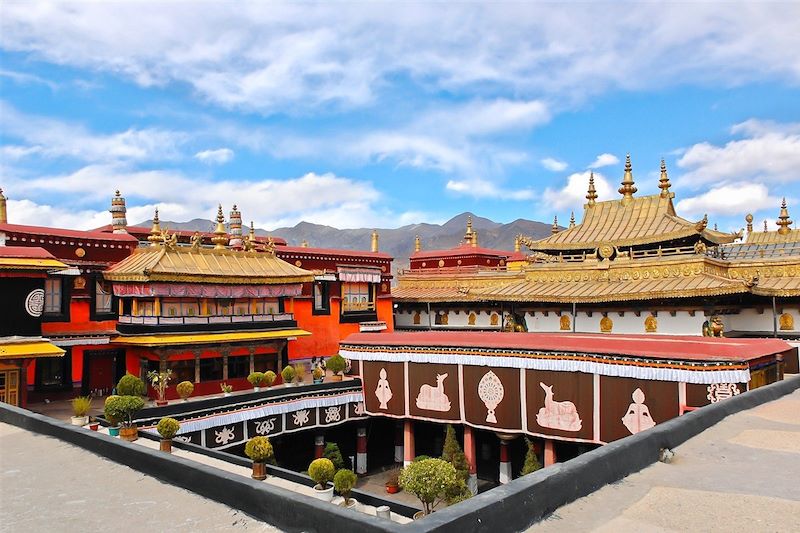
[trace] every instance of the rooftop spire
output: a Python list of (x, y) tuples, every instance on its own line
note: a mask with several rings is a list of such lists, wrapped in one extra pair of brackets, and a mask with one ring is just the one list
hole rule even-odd
[(751, 214), (747, 214), (745, 218), (747, 225), (747, 233), (749, 234), (753, 232), (753, 215)]
[(622, 186), (617, 190), (623, 197), (621, 201), (623, 205), (628, 205), (633, 199), (633, 194), (637, 192), (638, 189), (634, 186), (634, 180), (632, 174), (632, 167), (630, 158), (630, 154), (627, 154), (624, 170), (624, 175), (621, 184)]
[(588, 193), (585, 198), (588, 200), (588, 206), (594, 206), (596, 202), (598, 195), (597, 195), (594, 182), (593, 171), (590, 172)]
[(221, 203), (218, 206), (218, 211), (216, 219), (217, 223), (216, 227), (214, 231), (214, 236), (211, 240), (215, 245), (214, 249), (225, 249), (225, 246), (228, 242), (227, 233), (225, 227), (225, 221)]
[(764, 223), (764, 232), (768, 232), (768, 222), (765, 218)]
[(416, 235), (414, 241), (414, 252), (419, 252), (421, 249), (421, 240), (419, 235)]
[(521, 240), (520, 235), (516, 235), (515, 237), (514, 246), (514, 251), (516, 252), (520, 252), (521, 250)]
[(777, 225), (779, 226), (778, 233), (782, 235), (788, 234), (791, 230), (790, 226), (792, 223), (789, 216), (785, 197), (783, 197), (780, 213), (778, 218)]
[(305, 239), (304, 238), (301, 242), (301, 247), (304, 248), (308, 248), (309, 246), (309, 242)]
[(118, 189), (111, 201), (111, 207), (109, 211), (112, 215), (112, 221), (113, 233), (118, 234), (127, 233), (126, 207), (125, 198), (120, 196), (120, 192)]
[(478, 233), (477, 231), (473, 231), (472, 235), (472, 239), (471, 241), (472, 247), (477, 247), (478, 245)]
[(575, 227), (575, 220), (574, 211), (572, 211), (571, 214), (570, 219), (569, 228), (571, 228)]
[(464, 244), (468, 245), (472, 244), (473, 238), (474, 233), (472, 225), (472, 219), (471, 215), (468, 215), (467, 220), (467, 224), (466, 231), (464, 237)]
[(669, 187), (670, 189), (671, 184), (668, 177), (665, 161), (662, 157), (661, 162), (661, 172), (658, 186), (661, 190), (660, 197), (668, 197), (670, 194)]
[(248, 237), (251, 242), (251, 243), (255, 242), (256, 234), (255, 236), (254, 222), (251, 220), (249, 232)]
[(154, 247), (158, 245), (159, 242), (162, 242), (159, 216), (159, 212), (157, 206), (155, 209), (153, 221), (151, 229), (150, 234), (147, 239), (151, 242), (150, 246)]
[(559, 230), (558, 226), (557, 215), (554, 215), (554, 221), (551, 229), (551, 233), (554, 234), (558, 233)]
[(230, 233), (233, 238), (242, 237), (242, 221), (241, 214), (238, 210), (235, 203), (230, 213), (229, 224)]
[(371, 251), (376, 254), (379, 250), (379, 235), (376, 229), (374, 229), (371, 236)]
[(7, 211), (6, 198), (3, 194), (1, 187), (0, 190), (0, 223), (8, 223), (7, 216)]

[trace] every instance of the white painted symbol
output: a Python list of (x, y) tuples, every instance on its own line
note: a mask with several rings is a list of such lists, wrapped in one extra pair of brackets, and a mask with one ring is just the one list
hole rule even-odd
[(376, 396), (380, 402), (379, 409), (388, 409), (388, 403), (391, 399), (393, 395), (387, 378), (387, 373), (385, 368), (381, 368), (379, 375), (380, 376), (375, 393)]
[(325, 408), (325, 423), (337, 422), (341, 420), (341, 413), (340, 406), (333, 406)]
[(438, 374), (436, 378), (437, 383), (436, 387), (427, 384), (423, 384), (416, 399), (416, 406), (420, 409), (444, 412), (448, 412), (451, 407), (451, 403), (448, 397), (444, 392), (444, 382), (448, 375), (447, 373), (444, 374)]
[(233, 427), (224, 427), (219, 431), (215, 431), (215, 441), (217, 444), (224, 445), (231, 441), (235, 439)]
[(712, 384), (707, 387), (707, 399), (712, 403), (718, 403), (716, 402), (741, 394), (736, 383), (722, 383), (720, 384)]
[(566, 431), (580, 431), (582, 427), (582, 422), (578, 414), (576, 407), (573, 402), (565, 401), (557, 402), (553, 400), (553, 387), (540, 382), (540, 385), (545, 392), (544, 406), (538, 412), (536, 418), (539, 426)]
[(632, 395), (633, 402), (628, 408), (626, 414), (622, 419), (623, 425), (633, 434), (653, 427), (657, 424), (652, 418), (649, 412), (649, 408), (644, 403), (645, 399), (645, 395), (641, 389), (637, 388)]
[(44, 308), (44, 289), (33, 289), (27, 296), (25, 302), (25, 308), (27, 313), (32, 317), (37, 318), (41, 316)]
[(492, 423), (498, 423), (495, 414), (495, 410), (504, 397), (504, 388), (501, 381), (493, 371), (489, 371), (483, 376), (478, 385), (478, 395), (485, 405), (487, 409), (487, 414), (486, 421)]
[(274, 417), (266, 420), (260, 421), (255, 423), (255, 432), (259, 435), (265, 435), (273, 431), (275, 427), (276, 418)]
[(308, 409), (304, 409), (296, 412), (292, 414), (294, 425), (298, 426), (302, 426), (308, 423), (310, 411)]
[(172, 438), (174, 439), (173, 440), (186, 443), (191, 443), (191, 437), (187, 436), (176, 436)]
[(365, 407), (364, 402), (358, 402), (354, 404), (354, 414), (360, 416), (364, 415), (366, 411), (365, 412)]

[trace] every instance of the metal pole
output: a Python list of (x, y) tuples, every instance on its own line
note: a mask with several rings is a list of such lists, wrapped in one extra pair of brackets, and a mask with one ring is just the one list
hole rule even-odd
[(573, 302), (572, 307), (572, 314), (573, 318), (572, 323), (572, 332), (576, 332), (576, 323), (577, 319), (576, 310), (576, 304), (577, 303)]
[(776, 304), (776, 299), (774, 295), (772, 298), (773, 326), (773, 336), (777, 338), (778, 334), (778, 326)]

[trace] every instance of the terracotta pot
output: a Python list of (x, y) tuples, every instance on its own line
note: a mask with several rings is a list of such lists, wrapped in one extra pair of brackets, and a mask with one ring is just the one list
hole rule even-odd
[(251, 478), (258, 480), (263, 480), (267, 478), (266, 469), (266, 463), (262, 462), (253, 462), (252, 467), (252, 473)]
[(341, 382), (343, 378), (344, 377), (340, 374), (334, 374), (331, 376), (331, 380), (334, 382)]
[(161, 439), (160, 442), (160, 451), (171, 453), (172, 447), (172, 439)]
[(387, 484), (385, 485), (386, 489), (386, 492), (390, 494), (394, 494), (399, 492), (400, 488), (398, 485), (394, 484)]
[(99, 429), (99, 423), (91, 423), (90, 425), (90, 429), (93, 431), (98, 431)]
[(168, 405), (168, 401), (166, 400), (156, 400), (156, 406), (161, 407)]
[(138, 428), (135, 426), (131, 427), (124, 427), (120, 428), (120, 438), (127, 441), (132, 442), (138, 439)]

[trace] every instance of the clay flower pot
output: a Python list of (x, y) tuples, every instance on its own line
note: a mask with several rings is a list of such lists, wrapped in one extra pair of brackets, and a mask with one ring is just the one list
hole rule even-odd
[(385, 486), (386, 488), (386, 492), (390, 494), (395, 494), (399, 492), (400, 488), (397, 484), (391, 484), (387, 483)]
[(138, 439), (138, 428), (135, 426), (131, 427), (124, 427), (120, 428), (120, 433), (119, 431), (120, 438), (127, 441), (132, 442)]
[(161, 439), (160, 442), (160, 451), (166, 452), (167, 453), (171, 453), (172, 447), (172, 439)]
[(251, 478), (258, 480), (265, 480), (267, 476), (266, 471), (266, 463), (262, 462), (253, 462), (252, 467), (252, 473)]

